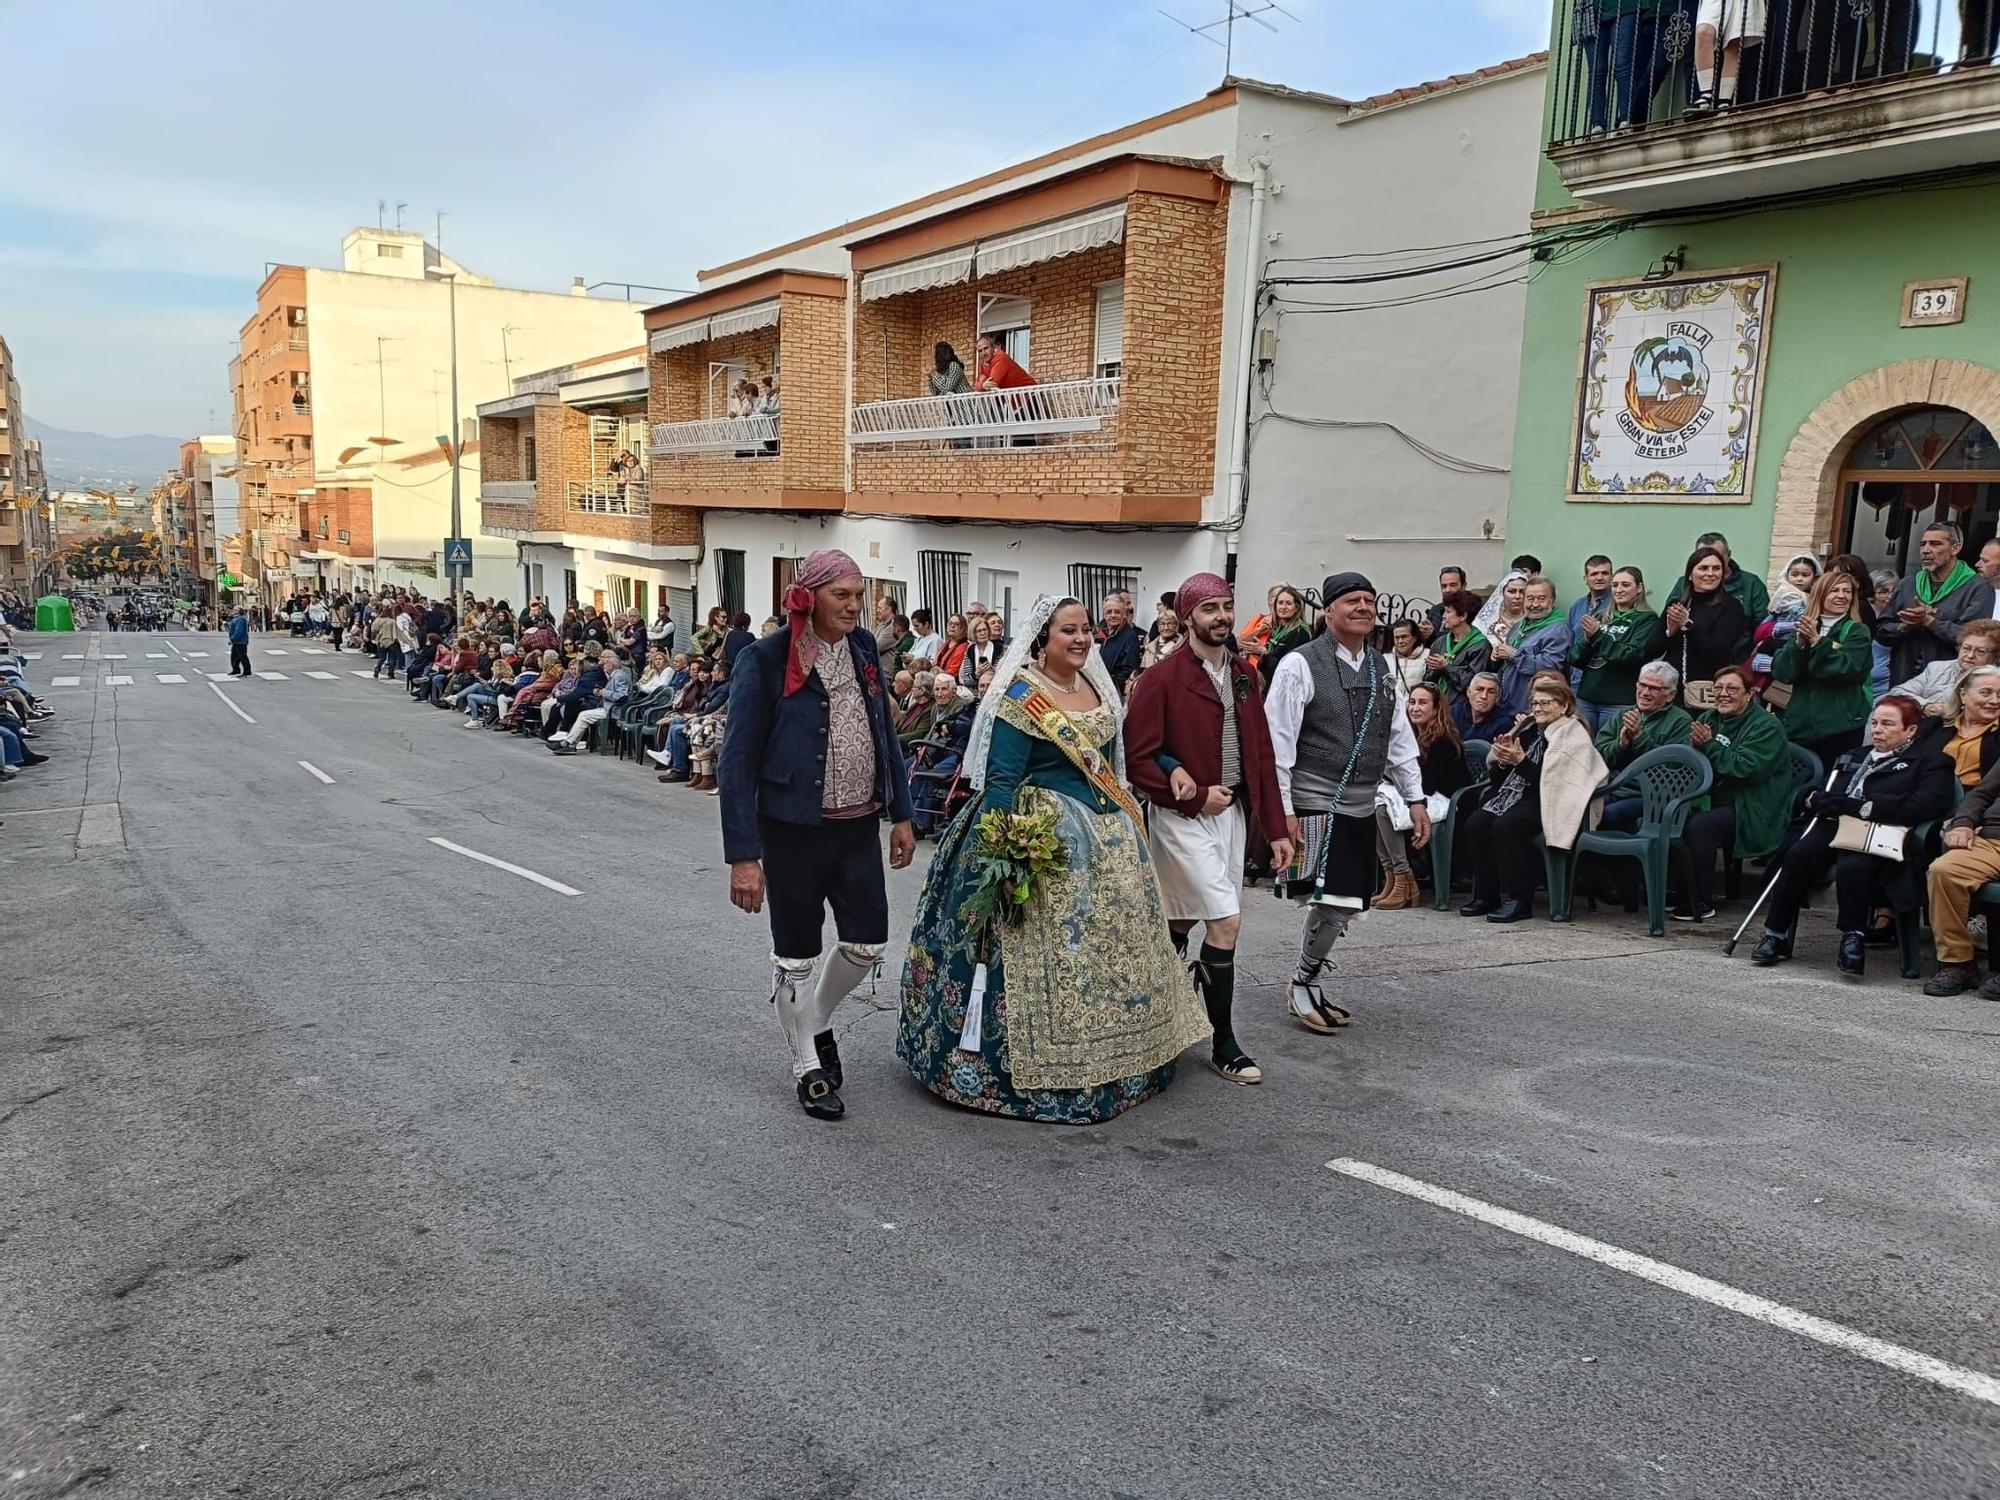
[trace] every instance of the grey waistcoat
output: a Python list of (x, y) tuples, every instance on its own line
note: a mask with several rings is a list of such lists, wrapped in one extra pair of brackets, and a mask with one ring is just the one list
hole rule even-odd
[[(1377, 787), (1384, 775), (1397, 700), (1390, 667), (1372, 645), (1364, 647), (1361, 669), (1352, 669), (1338, 657), (1336, 639), (1329, 632), (1297, 649), (1312, 676), (1314, 695), (1303, 714), (1290, 781), (1294, 810), (1304, 813), (1331, 811), (1365, 714), (1369, 723), (1339, 808), (1344, 816), (1372, 816)], [(1367, 715), (1370, 672), (1375, 683), (1373, 714)]]

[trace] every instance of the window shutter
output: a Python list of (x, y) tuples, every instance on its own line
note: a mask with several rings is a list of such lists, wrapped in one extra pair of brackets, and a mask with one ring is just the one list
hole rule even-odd
[(1124, 326), (1124, 283), (1122, 279), (1099, 284), (1096, 290), (1095, 349), (1093, 365), (1101, 373), (1106, 366), (1122, 365)]

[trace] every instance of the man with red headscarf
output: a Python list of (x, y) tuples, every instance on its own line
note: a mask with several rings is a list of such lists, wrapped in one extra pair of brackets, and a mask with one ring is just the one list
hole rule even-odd
[[(741, 650), (732, 673), (728, 718), (717, 774), (731, 901), (752, 914), (769, 904), (773, 942), (773, 1003), (791, 1051), (799, 1103), (815, 1119), (842, 1117), (842, 1066), (831, 1027), (834, 1010), (877, 963), (889, 938), (886, 893), (877, 822), (890, 820), (890, 865), (905, 868), (914, 856), (911, 793), (872, 634), (858, 629), (867, 589), (860, 568), (844, 551), (824, 550), (805, 558), (783, 600), (788, 625)], [(823, 921), (831, 905), (838, 945), (820, 966)]]
[(1236, 1041), (1231, 1026), (1235, 952), (1241, 921), (1241, 882), (1249, 824), (1253, 819), (1272, 847), (1275, 866), (1289, 865), (1292, 852), (1260, 690), (1252, 667), (1229, 649), (1233, 625), (1233, 589), (1213, 572), (1187, 578), (1175, 596), (1174, 609), (1189, 637), (1188, 648), (1169, 654), (1135, 680), (1124, 728), (1131, 784), (1154, 805), (1148, 840), (1170, 930), (1184, 956), (1193, 925), (1203, 925), (1203, 944), (1193, 968), (1214, 1033), (1212, 1067), (1225, 1078), (1240, 1084), (1260, 1084), (1262, 1072)]

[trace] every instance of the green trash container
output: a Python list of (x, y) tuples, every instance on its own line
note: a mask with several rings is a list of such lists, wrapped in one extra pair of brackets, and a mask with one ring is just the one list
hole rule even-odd
[(59, 595), (48, 595), (38, 600), (36, 605), (35, 628), (38, 632), (73, 632), (75, 628), (72, 607), (69, 600)]

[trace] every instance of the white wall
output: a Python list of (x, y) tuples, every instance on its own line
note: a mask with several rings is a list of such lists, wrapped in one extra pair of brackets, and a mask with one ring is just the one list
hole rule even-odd
[[(450, 303), (448, 286), (439, 282), (310, 268), (306, 272), (314, 452), (319, 483), (372, 485), (375, 556), (389, 560), (438, 559), (449, 524), (450, 466), (440, 462), (402, 469), (394, 460), (436, 450), (436, 438), (451, 431)], [(511, 394), (510, 377), (644, 344), (642, 304), (469, 284), (457, 293), (459, 414), (470, 420), (477, 404)], [(460, 483), (463, 533), (474, 540), (473, 588), (482, 596), (519, 592), (514, 544), (481, 535), (477, 452), (465, 456)], [(438, 591), (441, 582), (390, 567), (381, 576), (427, 592)], [(367, 448), (347, 469), (338, 468), (339, 453), (355, 445)], [(396, 438), (396, 445), (378, 451), (366, 441), (376, 435)]]
[[(701, 611), (719, 601), (719, 549), (743, 550), (746, 608), (759, 621), (772, 607), (773, 560), (779, 557), (802, 557), (820, 548), (839, 547), (854, 557), (868, 577), (903, 582), (910, 607), (926, 603), (919, 585), (919, 550), (970, 553), (965, 603), (976, 599), (998, 609), (1000, 603), (985, 574), (1015, 575), (1015, 613), (1020, 614), (1041, 592), (1067, 593), (1071, 563), (1134, 567), (1141, 570), (1136, 596), (1141, 602), (1175, 588), (1189, 573), (1216, 566), (1221, 545), (1210, 533), (1181, 530), (1111, 533), (1082, 529), (1021, 525), (950, 525), (843, 516), (797, 518), (712, 511), (705, 518), (705, 550), (699, 586)], [(1150, 620), (1150, 610), (1142, 607), (1141, 619)]]
[[(1496, 580), (1509, 554), (1504, 535), (1526, 289), (1519, 284), (1419, 305), (1342, 313), (1266, 312), (1261, 326), (1278, 328), (1276, 359), (1253, 393), (1249, 505), (1240, 540), (1238, 582), (1246, 597), (1259, 597), (1278, 580), (1315, 585), (1328, 573), (1357, 568), (1381, 590), (1431, 596), (1440, 563), (1465, 564), (1476, 583)], [(1544, 72), (1533, 69), (1461, 90), (1332, 122), (1325, 106), (1246, 92), (1241, 108), (1244, 158), (1268, 148), (1277, 192), (1265, 208), (1265, 275), (1347, 274), (1338, 267), (1370, 269), (1395, 262), (1324, 261), (1325, 270), (1278, 258), (1344, 255), (1458, 243), (1520, 233), (1527, 228), (1539, 147)], [(1483, 273), (1480, 267), (1370, 287), (1296, 286), (1279, 289), (1284, 300), (1353, 304), (1436, 292)], [(1503, 469), (1499, 474), (1459, 474), (1437, 466), (1389, 431), (1299, 426), (1276, 415), (1392, 424), (1432, 447)], [(1229, 416), (1218, 445), (1226, 453)]]

